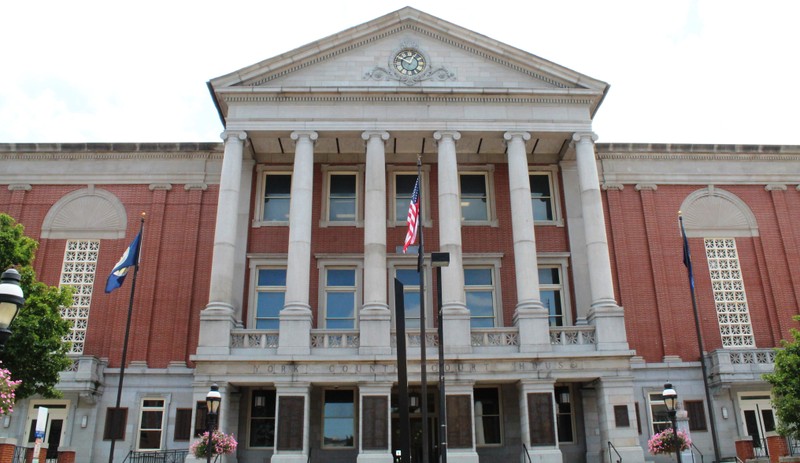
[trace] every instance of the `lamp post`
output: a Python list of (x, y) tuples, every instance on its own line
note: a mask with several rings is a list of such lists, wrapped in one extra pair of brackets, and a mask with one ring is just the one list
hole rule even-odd
[(0, 277), (0, 352), (4, 347), (6, 342), (11, 334), (9, 327), (17, 315), (20, 308), (25, 302), (24, 295), (20, 283), (21, 276), (16, 269), (7, 269)]
[(677, 432), (677, 393), (671, 383), (665, 383), (662, 394), (672, 425), (674, 444), (675, 451), (677, 456), (677, 462), (682, 463), (681, 448), (681, 444)]
[(438, 346), (439, 399), (439, 422), (438, 439), (439, 459), (438, 463), (447, 463), (447, 427), (445, 377), (444, 352), (444, 339), (442, 305), (442, 281), (441, 279), (442, 267), (449, 266), (450, 258), (449, 252), (434, 252), (432, 255), (432, 266), (436, 269), (437, 287), (437, 324), (439, 341)]
[(213, 445), (213, 440), (214, 422), (215, 422), (219, 412), (221, 401), (221, 396), (217, 384), (213, 384), (210, 389), (206, 397), (207, 417), (206, 423), (208, 434), (208, 438), (206, 451), (207, 455), (207, 463), (211, 463), (211, 457)]

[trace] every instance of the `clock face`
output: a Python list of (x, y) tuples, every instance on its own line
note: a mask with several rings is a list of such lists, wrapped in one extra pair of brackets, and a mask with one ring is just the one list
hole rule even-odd
[(404, 49), (397, 54), (394, 59), (393, 62), (395, 69), (401, 74), (407, 76), (414, 76), (424, 71), (427, 65), (424, 56), (417, 51), (412, 49)]

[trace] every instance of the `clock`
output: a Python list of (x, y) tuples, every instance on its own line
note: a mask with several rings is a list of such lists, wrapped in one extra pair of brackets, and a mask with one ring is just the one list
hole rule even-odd
[(397, 72), (405, 76), (414, 76), (419, 74), (425, 70), (427, 66), (427, 63), (424, 56), (416, 50), (412, 49), (404, 49), (397, 53), (393, 60), (393, 64)]

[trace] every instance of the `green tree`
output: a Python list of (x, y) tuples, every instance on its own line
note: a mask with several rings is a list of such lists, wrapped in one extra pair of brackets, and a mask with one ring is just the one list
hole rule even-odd
[[(782, 435), (792, 437), (796, 439), (800, 438), (800, 330), (791, 329), (792, 341), (782, 340), (782, 348), (776, 350), (774, 369), (773, 373), (763, 375), (764, 379), (772, 385), (772, 403), (779, 421), (778, 426), (778, 432)], [(795, 320), (800, 321), (800, 316), (794, 316)]]
[(60, 308), (72, 305), (72, 290), (67, 287), (62, 288), (52, 287), (38, 281), (32, 265), (38, 245), (36, 241), (24, 235), (24, 227), (16, 223), (13, 218), (0, 212), (0, 271), (13, 267), (21, 273), (21, 284), (26, 300), (11, 328), (12, 334), (0, 355), (4, 367), (11, 371), (13, 378), (23, 382), (16, 390), (17, 400), (37, 394), (47, 398), (61, 397), (61, 393), (55, 387), (59, 380), (59, 373), (67, 368), (71, 362), (67, 355), (70, 345), (62, 339), (69, 333), (70, 323), (61, 318)]

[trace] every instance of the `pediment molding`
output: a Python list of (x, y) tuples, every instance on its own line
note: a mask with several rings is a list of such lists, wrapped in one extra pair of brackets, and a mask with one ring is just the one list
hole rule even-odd
[(711, 185), (706, 188), (695, 191), (684, 200), (681, 207), (687, 237), (747, 237), (758, 236), (758, 226), (754, 215), (749, 207), (737, 195)]
[(97, 189), (90, 185), (89, 187), (68, 193), (52, 206), (45, 217), (42, 227), (41, 237), (53, 239), (117, 239), (125, 237), (125, 233), (127, 226), (127, 215), (123, 204), (114, 194), (102, 189)]

